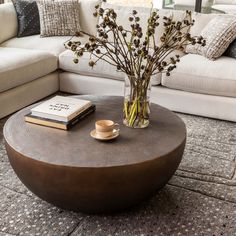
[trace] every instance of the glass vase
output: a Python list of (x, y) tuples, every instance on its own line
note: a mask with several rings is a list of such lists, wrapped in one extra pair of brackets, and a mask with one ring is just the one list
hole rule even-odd
[(133, 128), (145, 128), (149, 125), (150, 105), (150, 99), (151, 87), (150, 78), (141, 79), (133, 76), (130, 76), (126, 75), (125, 80), (124, 92), (124, 96), (123, 123), (127, 126)]

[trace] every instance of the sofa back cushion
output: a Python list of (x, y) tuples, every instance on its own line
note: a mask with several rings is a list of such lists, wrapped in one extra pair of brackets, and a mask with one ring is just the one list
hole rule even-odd
[(214, 60), (218, 58), (223, 54), (230, 44), (236, 37), (236, 16), (232, 15), (222, 15), (224, 16), (219, 16), (211, 20), (201, 32), (201, 36), (206, 39), (206, 43), (205, 48), (198, 44), (188, 46), (186, 51), (190, 53), (199, 54), (204, 56), (211, 60)]
[(236, 0), (215, 0), (214, 3), (215, 4), (228, 5), (232, 5), (236, 4)]
[[(114, 9), (117, 14), (117, 18), (116, 21), (118, 25), (122, 25), (124, 29), (131, 30), (131, 26), (129, 26), (133, 23), (128, 20), (128, 19), (131, 15), (134, 9), (135, 10), (139, 13), (136, 15), (140, 17), (140, 21), (139, 23), (143, 30), (143, 33), (146, 32), (147, 26), (147, 22), (150, 12), (150, 8), (142, 7), (137, 7), (123, 6), (114, 4), (106, 3), (103, 2), (102, 4), (102, 8), (104, 9), (108, 9), (110, 8)], [(113, 34), (111, 32), (108, 34), (110, 42), (111, 41), (113, 41)], [(101, 20), (103, 19), (99, 18), (99, 24), (103, 21)], [(129, 42), (130, 38), (130, 35), (128, 35), (127, 39)], [(144, 39), (145, 35), (145, 33), (143, 36)]]
[[(130, 29), (130, 24), (132, 23), (128, 21), (129, 15), (130, 17), (133, 10), (137, 10), (138, 14), (140, 18), (140, 26), (142, 27), (144, 35), (143, 38), (144, 40), (146, 30), (147, 28), (147, 21), (149, 17), (150, 13), (150, 9), (151, 8), (122, 6), (108, 3), (103, 3), (102, 6), (104, 9), (109, 8), (113, 8), (117, 14), (117, 23), (121, 25), (126, 29)], [(156, 29), (156, 45), (160, 45), (161, 42), (160, 39), (164, 32), (163, 23), (163, 17), (165, 16), (169, 17), (172, 16), (175, 21), (181, 21), (184, 19), (185, 15), (185, 11), (179, 10), (175, 10), (159, 9), (158, 13), (160, 17), (158, 21), (160, 24)], [(191, 32), (192, 36), (196, 36), (200, 35), (201, 32), (205, 26), (212, 19), (219, 15), (217, 14), (205, 14), (192, 12), (192, 17), (195, 21), (195, 23), (190, 32)], [(109, 39), (113, 42), (113, 38), (112, 34), (109, 34)], [(101, 19), (99, 21), (101, 24)]]
[(76, 32), (80, 31), (80, 25), (79, 10), (80, 6), (78, 0), (64, 0), (54, 1), (42, 0), (38, 0), (37, 2), (40, 19), (40, 37), (61, 36), (75, 36)]
[(12, 0), (13, 5), (14, 5), (18, 20), (18, 31), (17, 36), (19, 37), (23, 37), (38, 34), (40, 33), (40, 24), (38, 7), (36, 1), (37, 0)]
[(201, 32), (205, 27), (211, 20), (221, 14), (208, 14), (198, 13), (194, 12), (192, 16), (193, 19), (195, 20), (194, 25), (191, 29), (190, 32), (192, 35), (193, 36), (199, 36)]
[(94, 17), (93, 14), (95, 11), (95, 6), (99, 4), (101, 4), (101, 0), (80, 0), (80, 25), (82, 30), (90, 34), (95, 35), (96, 35), (96, 26), (98, 23), (98, 18)]
[[(103, 3), (102, 6), (103, 9), (111, 8), (114, 9), (117, 14), (117, 17), (116, 21), (118, 25), (122, 25), (124, 29), (130, 30), (131, 26), (130, 25), (134, 22), (130, 22), (128, 19), (131, 15), (134, 9), (135, 10), (139, 13), (136, 15), (140, 17), (140, 21), (139, 23), (142, 28), (143, 32), (143, 36), (142, 40), (144, 40), (147, 28), (147, 22), (150, 15), (151, 8), (145, 7), (136, 7), (124, 6), (113, 4), (107, 3)], [(182, 21), (185, 16), (185, 11), (171, 10), (166, 10), (162, 9), (157, 11), (160, 17), (159, 21), (157, 21), (161, 24), (156, 28), (156, 42), (155, 42), (158, 46), (160, 43), (160, 38), (163, 34), (164, 33), (163, 22), (163, 17), (165, 16), (170, 17), (168, 16), (173, 16), (173, 19), (177, 21)], [(113, 41), (113, 37), (111, 33), (109, 34), (109, 38), (112, 42)], [(127, 41), (129, 41), (131, 37), (127, 37)], [(101, 23), (101, 19), (99, 19), (99, 23)]]
[(17, 20), (17, 16), (14, 7), (12, 3), (8, 3), (4, 4), (0, 4), (0, 43), (1, 43), (7, 40), (16, 36), (17, 34), (18, 25)]

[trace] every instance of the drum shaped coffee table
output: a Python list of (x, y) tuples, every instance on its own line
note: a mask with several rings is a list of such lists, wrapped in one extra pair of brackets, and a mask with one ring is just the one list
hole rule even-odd
[[(122, 117), (123, 97), (93, 96), (76, 96), (79, 98), (91, 100), (97, 106), (97, 110), (74, 127), (69, 131), (64, 131), (32, 124), (24, 122), (24, 117), (34, 105), (20, 111), (9, 118), (4, 127), (4, 133), (6, 148), (10, 162), (15, 172), (22, 182), (34, 193), (43, 200), (65, 209), (90, 213), (112, 212), (124, 209), (132, 206), (155, 194), (157, 190), (163, 187), (175, 172), (181, 160), (185, 146), (186, 138), (186, 130), (184, 122), (172, 112), (160, 106), (151, 104), (151, 121), (149, 127), (144, 129), (132, 129), (122, 125)], [(105, 142), (95, 140), (88, 135), (94, 127), (95, 121), (100, 119), (111, 119), (120, 124), (120, 135), (116, 140)]]

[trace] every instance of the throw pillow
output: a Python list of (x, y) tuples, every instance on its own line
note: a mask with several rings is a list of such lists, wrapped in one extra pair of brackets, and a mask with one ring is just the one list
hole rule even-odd
[(211, 20), (205, 27), (201, 32), (201, 36), (206, 39), (206, 46), (204, 47), (198, 44), (194, 45), (190, 45), (186, 48), (186, 52), (191, 53), (198, 54), (202, 55), (211, 60), (215, 60), (223, 54), (230, 44), (236, 37), (236, 16), (232, 15), (219, 15)]
[(37, 5), (36, 1), (26, 0), (12, 0), (14, 6), (16, 11), (18, 23), (18, 31), (17, 36), (19, 37), (23, 37), (38, 34), (40, 33), (40, 27), (39, 14)]
[(47, 0), (38, 0), (37, 3), (38, 5), (40, 18), (41, 34), (42, 37), (55, 36), (73, 36), (78, 31), (80, 31), (79, 16), (79, 1), (77, 0), (59, 0), (55, 1)]
[(230, 45), (224, 54), (224, 56), (231, 57), (236, 59), (236, 40), (234, 40)]

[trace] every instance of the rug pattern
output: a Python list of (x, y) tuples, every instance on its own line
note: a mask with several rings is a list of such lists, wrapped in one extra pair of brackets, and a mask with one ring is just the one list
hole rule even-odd
[(61, 210), (39, 199), (33, 194), (18, 180), (9, 163), (4, 146), (3, 135), (3, 125), (7, 119), (0, 120), (0, 236), (11, 235), (47, 235), (51, 236), (64, 235), (169, 235), (236, 235), (236, 176), (235, 172), (236, 164), (236, 123), (227, 122), (187, 115), (179, 114), (186, 124), (188, 133), (186, 149), (181, 163), (177, 171), (166, 187), (150, 200), (129, 211), (114, 215), (105, 215), (93, 216)]

